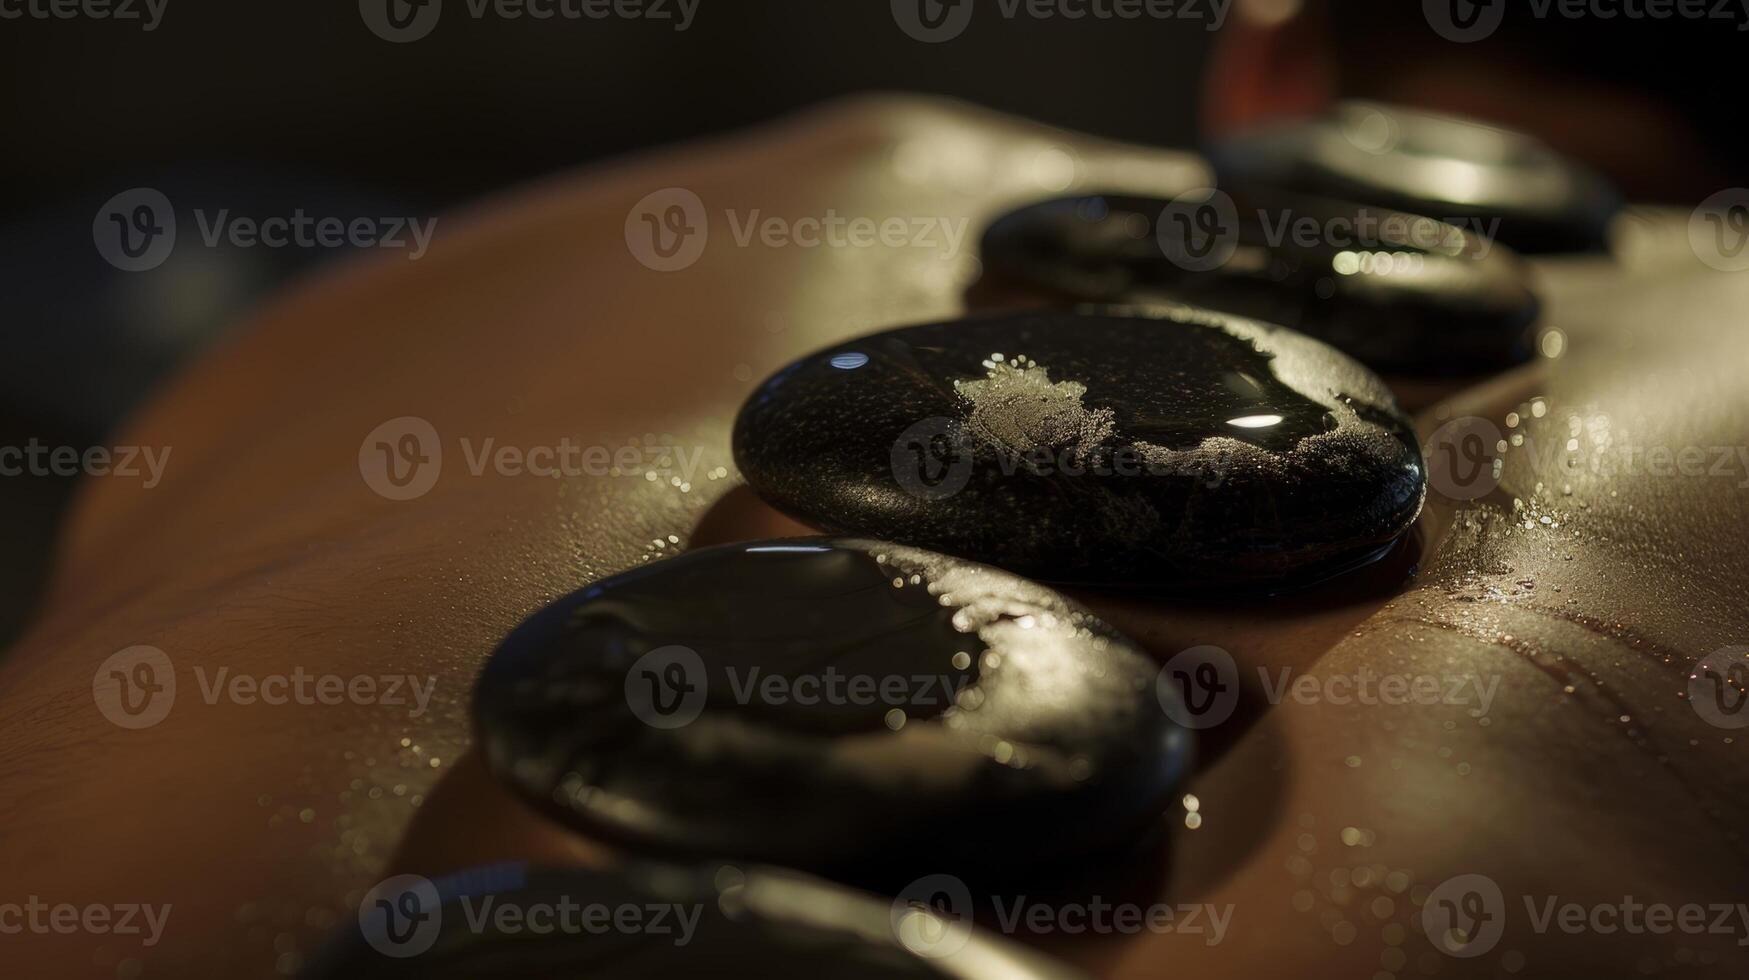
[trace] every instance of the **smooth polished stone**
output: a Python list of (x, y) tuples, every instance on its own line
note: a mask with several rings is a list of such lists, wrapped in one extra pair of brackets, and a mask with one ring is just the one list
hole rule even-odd
[(1155, 695), (1156, 666), (1119, 635), (1054, 592), (1006, 572), (911, 548), (871, 541), (809, 538), (721, 546), (679, 555), (604, 580), (551, 604), (514, 630), (497, 649), (474, 690), (475, 729), (489, 769), (536, 804), (590, 836), (636, 850), (771, 863), (880, 888), (934, 871), (990, 878), (1020, 859), (1034, 869), (1132, 845), (1157, 828), (1188, 765), (1190, 734), (1170, 721)]
[(1022, 208), (995, 221), (984, 234), (980, 253), (985, 275), (1001, 283), (1040, 289), (1070, 301), (1142, 303), (1161, 297), (1288, 326), (1322, 339), (1379, 371), (1424, 376), (1467, 375), (1508, 367), (1529, 358), (1540, 305), (1522, 262), (1509, 249), (1432, 219), (1379, 208), (1346, 206), (1300, 195), (1235, 200), (1208, 195), (1173, 200), (1115, 193), (1050, 200)]
[(1601, 176), (1562, 156), (1531, 136), (1458, 117), (1373, 102), (1342, 102), (1321, 118), (1272, 125), (1230, 138), (1208, 150), (1220, 186), (1228, 190), (1265, 186), (1387, 207), (1444, 220), (1481, 235), (1498, 219), (1493, 237), (1524, 254), (1607, 252), (1610, 224), (1623, 205), (1619, 195)]
[(415, 977), (436, 980), (524, 980), (589, 977), (604, 980), (827, 976), (861, 980), (1073, 980), (1081, 974), (981, 929), (964, 927), (943, 912), (921, 911), (779, 869), (641, 864), (610, 870), (543, 868), (514, 863), (475, 869), (438, 879), (399, 875), (366, 892), (357, 919), (342, 926), (300, 974), (306, 980)]
[(1408, 422), (1378, 377), (1328, 345), (1287, 329), (1177, 305), (1159, 305), (1132, 316), (1121, 311), (1000, 315), (897, 329), (849, 341), (790, 364), (761, 385), (743, 407), (734, 431), (735, 459), (761, 498), (799, 519), (832, 532), (867, 534), (997, 564), (1041, 580), (1145, 586), (1160, 591), (1266, 591), (1317, 580), (1373, 559), (1414, 522), (1424, 494), (1423, 460)]

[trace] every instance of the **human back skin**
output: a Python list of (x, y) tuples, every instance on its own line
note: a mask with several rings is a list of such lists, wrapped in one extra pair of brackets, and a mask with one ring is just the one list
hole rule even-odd
[[(161, 942), (85, 934), (7, 935), (6, 958), (24, 976), (266, 976), (293, 967), (391, 870), (434, 874), (493, 858), (611, 861), (611, 851), (545, 821), (483, 777), (469, 752), (468, 697), (475, 674), (502, 635), (532, 611), (587, 582), (697, 543), (800, 531), (739, 491), (727, 440), (734, 411), (758, 381), (795, 357), (870, 330), (960, 315), (981, 225), (1010, 207), (1064, 190), (1194, 188), (1207, 179), (1195, 158), (1105, 143), (949, 104), (882, 97), (837, 103), (752, 133), (551, 180), (445, 220), (427, 257), (354, 262), (281, 296), (159, 394), (115, 442), (173, 449), (160, 486), (89, 481), (62, 537), (54, 577), (33, 629), (0, 661), (0, 901), (170, 904)], [(1303, 976), (1442, 975), (1612, 975), (1651, 962), (1666, 976), (1741, 976), (1748, 924), (1729, 935), (1536, 932), (1524, 904), (1736, 903), (1745, 874), (1743, 745), (1680, 698), (1697, 658), (1749, 639), (1743, 465), (1724, 475), (1659, 474), (1643, 461), (1568, 469), (1566, 440), (1677, 451), (1741, 445), (1749, 418), (1741, 324), (1749, 280), (1704, 266), (1688, 248), (1685, 220), (1630, 216), (1638, 245), (1625, 257), (1535, 263), (1561, 355), (1457, 391), (1417, 418), (1425, 441), (1448, 420), (1475, 414), (1531, 439), (1507, 453), (1499, 489), (1471, 503), (1429, 494), (1419, 573), (1405, 584), (1291, 600), (1206, 605), (1138, 596), (1080, 595), (1163, 661), (1195, 644), (1225, 647), (1239, 664), (1248, 704), (1189, 783), (1203, 821), (1194, 831), (1175, 818), (1148, 899), (1232, 909), (1222, 942), (1187, 933), (1022, 937), (1101, 976), (1257, 976), (1288, 962)], [(1285, 668), (1311, 677), (1472, 674), (1498, 682), (1483, 719), (1469, 705), (1265, 704), (1265, 680)], [(1510, 906), (1501, 945), (1475, 960), (1444, 958), (1420, 935), (1418, 893), (1472, 872), (1497, 881)], [(754, 212), (791, 221), (828, 214), (968, 223), (954, 255), (943, 234), (905, 247), (776, 247), (735, 234)], [(221, 667), (231, 675), (431, 678), (430, 703), (247, 704), (202, 693)], [(144, 643), (174, 662), (180, 687), (170, 716), (143, 731), (117, 728), (93, 704), (93, 673), (114, 652)], [(676, 186), (696, 192), (710, 213), (710, 239), (697, 263), (674, 273), (647, 269), (627, 246), (626, 217), (647, 194)], [(385, 421), (424, 418), (442, 438), (443, 473), (423, 497), (387, 500), (360, 475), (360, 445)], [(642, 454), (622, 475), (533, 476), (470, 466), (488, 438), (495, 447), (596, 446)]]

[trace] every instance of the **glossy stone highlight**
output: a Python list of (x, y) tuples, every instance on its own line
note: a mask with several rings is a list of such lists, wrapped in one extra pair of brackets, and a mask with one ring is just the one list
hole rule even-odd
[(1032, 868), (1129, 845), (1156, 825), (1188, 763), (1190, 734), (1169, 721), (1155, 692), (1155, 665), (1107, 626), (1052, 591), (1007, 573), (912, 548), (860, 540), (794, 539), (710, 548), (657, 562), (594, 584), (539, 611), (506, 638), (479, 679), (473, 704), (479, 741), (490, 769), (537, 805), (592, 836), (638, 850), (781, 864), (844, 880), (892, 885), (929, 873), (988, 874), (1022, 856)]
[(1522, 262), (1507, 248), (1430, 218), (1296, 195), (1164, 199), (1133, 195), (1104, 194), (1043, 201), (1008, 214), (987, 228), (980, 250), (985, 273), (993, 282), (1038, 290), (1071, 302), (1144, 303), (1161, 297), (1288, 326), (1324, 340), (1378, 370), (1423, 376), (1475, 374), (1527, 360), (1540, 306)]
[(1423, 498), (1421, 454), (1409, 425), (1378, 378), (1336, 350), (1296, 332), (1181, 306), (1161, 305), (1142, 315), (1103, 312), (1002, 315), (898, 329), (851, 341), (802, 359), (765, 382), (742, 408), (734, 433), (735, 458), (754, 491), (773, 505), (826, 531), (875, 535), (999, 565), (1045, 580), (1133, 585), (1173, 591), (1266, 590), (1314, 581), (1371, 559), (1412, 524)]
[(1208, 150), (1221, 187), (1230, 190), (1264, 186), (1382, 206), (1456, 223), (1482, 234), (1499, 222), (1491, 236), (1525, 254), (1607, 252), (1610, 224), (1623, 205), (1619, 195), (1601, 176), (1560, 155), (1531, 136), (1463, 118), (1371, 102), (1343, 102), (1322, 118), (1268, 126), (1230, 139)]

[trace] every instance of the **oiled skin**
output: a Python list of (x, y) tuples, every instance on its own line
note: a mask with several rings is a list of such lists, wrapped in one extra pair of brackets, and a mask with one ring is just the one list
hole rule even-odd
[[(752, 501), (712, 506), (736, 486), (727, 440), (734, 409), (758, 380), (795, 356), (868, 329), (955, 316), (976, 266), (931, 248), (740, 248), (723, 210), (791, 218), (825, 215), (968, 218), (968, 251), (982, 222), (1021, 202), (1075, 188), (1195, 186), (1203, 177), (1191, 158), (1131, 150), (943, 104), (881, 99), (838, 104), (736, 139), (668, 152), (522, 191), (445, 222), (427, 258), (361, 262), (290, 292), (163, 392), (116, 442), (174, 447), (163, 485), (90, 482), (66, 532), (40, 622), (0, 663), (0, 901), (173, 903), (165, 939), (150, 951), (123, 937), (8, 935), (8, 965), (24, 976), (115, 976), (119, 960), (142, 959), (146, 976), (258, 976), (294, 966), (390, 867), (432, 873), (494, 857), (600, 861), (603, 851), (544, 821), (484, 779), (467, 755), (471, 677), (499, 637), (527, 613), (582, 583), (642, 561), (656, 539), (735, 538), (797, 530)], [(1460, 509), (1430, 496), (1423, 572), (1403, 593), (1215, 607), (1083, 595), (1163, 659), (1193, 644), (1220, 644), (1236, 657), (1255, 705), (1259, 665), (1313, 673), (1479, 673), (1500, 678), (1485, 728), (1459, 706), (1249, 705), (1210, 742), (1218, 748), (1192, 782), (1204, 824), (1174, 831), (1159, 900), (1234, 905), (1224, 943), (1176, 934), (1045, 940), (1045, 946), (1101, 976), (1368, 977), (1390, 966), (1384, 925), (1406, 926), (1398, 975), (1495, 976), (1509, 950), (1522, 955), (1522, 975), (1620, 975), (1650, 956), (1669, 975), (1740, 976), (1738, 936), (1535, 935), (1519, 895), (1583, 902), (1736, 902), (1749, 870), (1738, 826), (1748, 797), (1743, 748), (1677, 698), (1693, 659), (1747, 638), (1744, 471), (1730, 477), (1566, 476), (1526, 452), (1513, 453), (1501, 492)], [(1537, 440), (1565, 442), (1568, 416), (1609, 416), (1614, 433), (1638, 446), (1737, 446), (1749, 428), (1749, 350), (1740, 333), (1749, 280), (1700, 265), (1675, 220), (1634, 264), (1544, 261), (1536, 266), (1567, 351), (1421, 414), (1424, 438), (1448, 415), (1522, 413)], [(1507, 935), (1493, 952), (1469, 961), (1440, 957), (1420, 934), (1413, 898), (1370, 885), (1333, 904), (1330, 871), (1367, 864), (1426, 886), (1472, 871), (1495, 878), (1509, 899)], [(459, 441), (620, 446), (650, 434), (700, 453), (688, 490), (638, 477), (471, 476)], [(410, 720), (405, 707), (206, 704), (192, 674), (196, 665), (240, 673), (434, 674), (432, 709)], [(113, 727), (92, 704), (92, 674), (109, 654), (138, 643), (162, 648), (178, 666), (178, 705), (163, 724), (140, 732)], [(625, 244), (625, 216), (644, 195), (671, 186), (695, 190), (711, 212), (710, 246), (694, 267), (665, 275), (640, 266)], [(382, 421), (425, 417), (444, 438), (444, 476), (419, 500), (385, 501), (360, 478), (359, 443)], [(1528, 657), (1557, 652), (1577, 671), (1573, 696)], [(1063, 188), (1049, 164), (1069, 150), (1078, 178)], [(1331, 907), (1356, 928), (1351, 942), (1333, 939)], [(1346, 827), (1370, 831), (1371, 846), (1344, 845)], [(1543, 418), (1518, 405), (1532, 394), (1548, 399)]]

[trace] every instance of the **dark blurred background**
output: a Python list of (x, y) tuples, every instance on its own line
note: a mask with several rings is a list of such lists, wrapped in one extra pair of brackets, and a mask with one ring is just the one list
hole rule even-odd
[[(919, 44), (900, 29), (888, 0), (701, 0), (688, 30), (676, 31), (676, 20), (472, 17), (468, 0), (447, 0), (428, 36), (394, 44), (373, 33), (357, 0), (165, 0), (154, 30), (146, 0), (107, 0), (113, 10), (128, 1), (140, 20), (38, 17), (0, 18), (0, 60), (11, 67), (2, 117), (10, 151), (0, 157), (0, 269), (6, 301), (0, 345), (0, 445), (96, 445), (167, 374), (286, 280), (343, 254), (344, 248), (183, 248), (149, 272), (122, 272), (98, 254), (91, 226), (107, 200), (134, 187), (156, 188), (174, 202), (181, 236), (198, 236), (193, 209), (252, 215), (430, 216), (507, 185), (647, 147), (740, 128), (834, 96), (869, 90), (935, 92), (1091, 133), (1144, 144), (1190, 145), (1195, 137), (1196, 92), (1211, 35), (1210, 20), (1040, 20), (981, 15), (945, 44)], [(75, 482), (67, 477), (0, 477), (0, 644), (15, 637), (39, 588), (56, 525)], [(0, 8), (18, 10), (56, 0), (4, 0)]]

